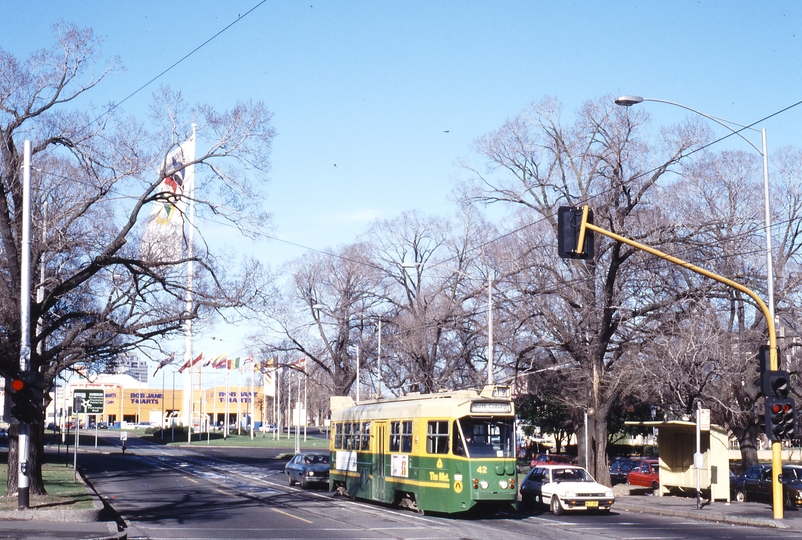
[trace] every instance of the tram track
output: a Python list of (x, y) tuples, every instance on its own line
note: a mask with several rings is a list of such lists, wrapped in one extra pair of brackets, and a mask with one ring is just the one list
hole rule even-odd
[[(359, 530), (369, 534), (378, 534), (391, 538), (409, 538), (404, 533), (420, 531), (422, 535), (414, 534), (415, 539), (438, 539), (450, 536), (450, 526), (444, 526), (435, 518), (424, 516), (405, 510), (351, 500), (337, 496), (332, 492), (316, 492), (286, 485), (283, 471), (265, 469), (216, 457), (192, 455), (182, 450), (177, 454), (161, 450), (157, 456), (140, 453), (130, 456), (142, 461), (155, 468), (181, 475), (199, 482), (207, 482), (218, 492), (227, 496), (243, 498), (269, 507), (273, 510), (300, 520), (318, 519), (332, 521), (341, 525), (345, 528)], [(358, 519), (348, 519), (355, 511), (362, 517)], [(299, 500), (324, 504), (301, 504)], [(488, 538), (487, 534), (475, 538)], [(364, 521), (377, 524), (372, 526)], [(234, 466), (240, 470), (233, 471)]]

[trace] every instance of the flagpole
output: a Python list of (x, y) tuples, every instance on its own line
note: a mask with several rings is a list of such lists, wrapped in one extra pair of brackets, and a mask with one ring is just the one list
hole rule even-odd
[(280, 415), (281, 416), (279, 400), (280, 390), (280, 386), (278, 362), (277, 362), (273, 373), (274, 381), (273, 380), (274, 389), (273, 404), (274, 420), (276, 424), (276, 430), (273, 437), (274, 440), (280, 439), (280, 435), (282, 426)]
[(165, 420), (164, 415), (165, 405), (164, 400), (165, 402), (165, 373), (163, 370), (162, 393), (161, 398), (162, 410), (162, 414), (160, 423), (161, 425), (161, 439), (164, 439), (164, 424)]
[[(268, 423), (267, 404), (267, 376), (266, 372), (262, 372), (263, 378), (263, 388), (262, 419), (262, 423), (265, 429)], [(268, 366), (264, 366), (265, 368)], [(263, 433), (267, 433), (263, 431)]]
[(225, 410), (224, 433), (224, 439), (227, 439), (229, 431), (229, 402), (230, 398), (229, 393), (229, 375), (230, 369), (229, 360), (227, 357), (226, 361), (226, 365), (225, 404)]
[[(187, 318), (186, 322), (185, 355), (186, 360), (191, 362), (193, 357), (192, 346), (192, 323), (191, 318), (193, 299), (192, 289), (193, 283), (192, 276), (193, 272), (194, 242), (194, 214), (195, 210), (194, 195), (195, 188), (194, 175), (194, 163), (186, 167), (187, 171), (185, 177), (192, 179), (189, 196), (188, 228), (187, 263), (187, 277), (186, 308)], [(185, 399), (186, 412), (184, 416), (188, 427), (188, 441), (191, 445), (192, 423), (192, 371), (190, 366), (189, 373), (184, 377), (185, 389), (189, 386), (189, 392)], [(194, 162), (195, 156), (196, 124), (192, 124), (192, 155), (189, 161)]]
[[(216, 389), (216, 372), (214, 375), (212, 388), (213, 398), (213, 419), (212, 423), (216, 432), (217, 424), (217, 405), (218, 397)], [(212, 367), (213, 369), (217, 369), (213, 366)]]
[(250, 401), (250, 436), (253, 441), (254, 438), (254, 423), (255, 425), (254, 416), (255, 411), (254, 408), (254, 402), (255, 400), (254, 391), (255, 365), (252, 369), (251, 374), (250, 394), (251, 392)]
[(241, 401), (242, 395), (241, 386), (242, 388), (241, 382), (242, 372), (238, 364), (238, 372), (237, 391), (236, 389), (237, 397), (237, 436), (241, 435), (241, 424), (242, 420), (241, 415)]

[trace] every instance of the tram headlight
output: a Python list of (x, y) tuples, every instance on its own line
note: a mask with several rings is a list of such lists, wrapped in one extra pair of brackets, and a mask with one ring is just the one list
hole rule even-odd
[(508, 483), (506, 480), (502, 480), (498, 482), (501, 489), (505, 489), (508, 487)]
[(480, 487), (484, 490), (486, 490), (488, 487), (488, 482), (484, 480), (481, 480), (479, 483)]

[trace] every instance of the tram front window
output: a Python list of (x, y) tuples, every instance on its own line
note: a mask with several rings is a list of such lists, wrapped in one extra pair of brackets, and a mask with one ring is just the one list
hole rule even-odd
[[(483, 457), (514, 457), (514, 429), (512, 419), (502, 418), (476, 418), (466, 417), (458, 420), (460, 430), (455, 430), (455, 440), (454, 453), (458, 455), (465, 455), (472, 458)], [(458, 441), (457, 433), (461, 436)]]

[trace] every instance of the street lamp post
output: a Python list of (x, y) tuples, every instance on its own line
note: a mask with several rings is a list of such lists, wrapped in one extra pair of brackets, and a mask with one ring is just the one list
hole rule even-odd
[[(772, 341), (770, 353), (770, 371), (779, 369), (776, 342), (772, 339), (774, 320), (774, 294), (770, 210), (766, 129), (758, 129), (731, 121), (709, 115), (687, 106), (675, 102), (658, 99), (624, 95), (615, 100), (616, 105), (628, 107), (645, 101), (649, 101), (673, 105), (690, 111), (715, 122), (724, 127), (745, 141), (761, 155), (763, 159), (765, 227), (768, 301), (767, 302), (769, 334)], [(775, 519), (783, 519), (783, 493), (779, 478), (782, 466), (781, 443), (777, 441), (772, 441), (772, 496), (774, 515)], [(740, 132), (746, 129), (760, 132), (762, 139), (762, 151)], [(697, 492), (697, 508), (699, 508), (699, 496)], [(736, 126), (741, 129), (736, 129), (731, 126)]]
[[(766, 239), (767, 281), (767, 290), (768, 300), (767, 305), (772, 320), (774, 320), (774, 292), (771, 235), (771, 227), (767, 149), (766, 128), (758, 129), (707, 114), (682, 104), (666, 100), (636, 96), (624, 95), (615, 100), (616, 105), (628, 107), (645, 101), (662, 103), (679, 107), (685, 109), (715, 122), (727, 129), (745, 141), (762, 156), (763, 166), (764, 194), (764, 204), (765, 222), (764, 227)], [(761, 132), (762, 150), (740, 133), (745, 129)], [(741, 129), (735, 129), (731, 126), (736, 126)]]

